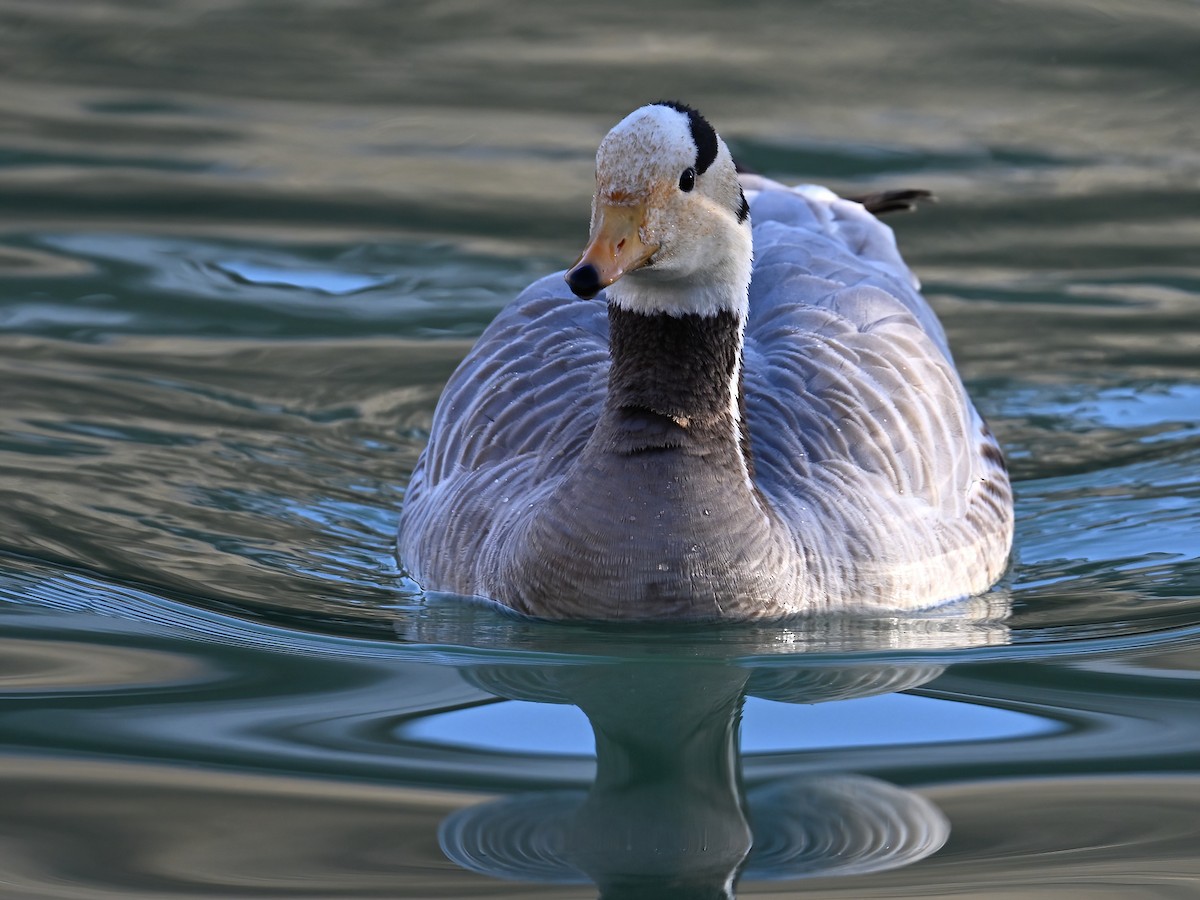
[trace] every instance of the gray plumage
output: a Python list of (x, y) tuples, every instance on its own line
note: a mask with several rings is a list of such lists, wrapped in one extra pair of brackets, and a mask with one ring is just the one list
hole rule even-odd
[[(610, 291), (591, 301), (574, 298), (558, 273), (532, 284), (495, 319), (451, 378), (434, 414), (430, 440), (408, 485), (397, 548), (403, 564), (426, 589), (486, 597), (532, 615), (599, 619), (748, 618), (819, 612), (911, 610), (978, 593), (996, 581), (1006, 564), (1012, 533), (1011, 494), (1002, 456), (954, 370), (943, 331), (896, 250), (891, 231), (861, 206), (818, 188), (792, 188), (743, 174), (753, 227), (754, 264), (739, 368), (737, 341), (743, 324), (737, 315), (644, 314), (612, 305), (615, 365), (610, 365)], [(729, 403), (730, 378), (740, 389)]]

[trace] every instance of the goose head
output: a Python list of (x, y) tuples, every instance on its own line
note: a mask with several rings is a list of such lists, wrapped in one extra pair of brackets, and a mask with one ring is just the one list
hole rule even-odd
[(620, 122), (602, 140), (597, 153), (596, 180), (589, 241), (581, 257), (564, 276), (575, 295), (590, 299), (606, 288), (608, 301), (633, 312), (712, 315), (723, 309), (745, 316), (752, 257), (749, 211), (729, 149), (701, 114), (682, 104), (663, 102), (640, 107)]

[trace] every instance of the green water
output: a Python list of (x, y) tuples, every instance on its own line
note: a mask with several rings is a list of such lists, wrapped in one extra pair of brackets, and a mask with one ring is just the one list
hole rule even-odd
[[(1186, 0), (684, 4), (457, 3), (6, 1), (0, 15), (0, 898), (724, 897), (1178, 898), (1200, 896), (1200, 70), (1200, 7)], [(665, 96), (701, 107), (746, 162), (769, 176), (842, 188), (927, 187), (941, 202), (892, 223), (945, 326), (970, 391), (1007, 448), (1018, 494), (1017, 555), (1007, 580), (983, 601), (918, 619), (760, 627), (637, 630), (531, 624), (418, 592), (391, 559), (393, 528), (441, 386), (485, 323), (526, 283), (571, 261), (585, 236), (593, 151), (604, 130), (636, 105)]]

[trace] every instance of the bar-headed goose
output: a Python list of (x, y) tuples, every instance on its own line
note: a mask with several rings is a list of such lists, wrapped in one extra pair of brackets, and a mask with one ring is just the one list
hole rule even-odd
[(534, 282), (496, 318), (448, 382), (405, 499), (397, 547), (404, 567), (425, 589), (486, 597), (525, 613), (552, 618), (621, 619), (761, 618), (807, 613), (908, 610), (932, 606), (986, 590), (1004, 570), (1012, 538), (1012, 496), (1000, 449), (963, 390), (940, 326), (895, 247), (892, 232), (863, 205), (813, 186), (793, 187), (737, 172), (727, 146), (697, 111), (666, 101), (641, 107), (615, 126), (598, 147), (590, 242), (570, 271)]

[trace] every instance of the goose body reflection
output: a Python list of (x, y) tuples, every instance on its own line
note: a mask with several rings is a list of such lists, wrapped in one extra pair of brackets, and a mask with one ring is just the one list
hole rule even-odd
[(502, 699), (577, 706), (586, 714), (594, 739), (596, 767), (589, 789), (560, 782), (456, 810), (443, 820), (438, 836), (444, 854), (465, 869), (510, 881), (596, 884), (606, 900), (733, 898), (741, 882), (869, 873), (902, 867), (936, 852), (950, 834), (946, 817), (922, 794), (863, 775), (790, 765), (746, 780), (739, 731), (745, 697), (804, 705), (886, 695), (919, 687), (943, 675), (943, 663), (887, 656), (895, 646), (930, 651), (1003, 645), (1009, 638), (1007, 597), (997, 592), (910, 616), (823, 618), (792, 632), (776, 623), (616, 625), (542, 623), (486, 605), (439, 597), (395, 624), (403, 640), (442, 648), (446, 659), (472, 687)]
[(918, 685), (939, 675), (941, 667), (924, 665), (794, 668), (792, 680), (781, 672), (763, 673), (717, 662), (704, 664), (659, 663), (537, 667), (516, 673), (508, 666), (480, 666), (464, 673), (477, 685), (513, 698), (557, 696), (582, 708), (594, 730), (597, 764), (594, 782), (588, 791), (534, 792), (459, 810), (444, 822), (439, 837), (444, 852), (461, 866), (497, 877), (528, 881), (594, 882), (607, 900), (730, 900), (740, 879), (788, 879), (820, 875), (857, 874), (904, 866), (936, 851), (950, 834), (947, 819), (923, 797), (873, 778), (850, 774), (791, 775), (743, 789), (737, 728), (744, 697), (761, 689), (774, 698), (806, 703), (870, 695)]

